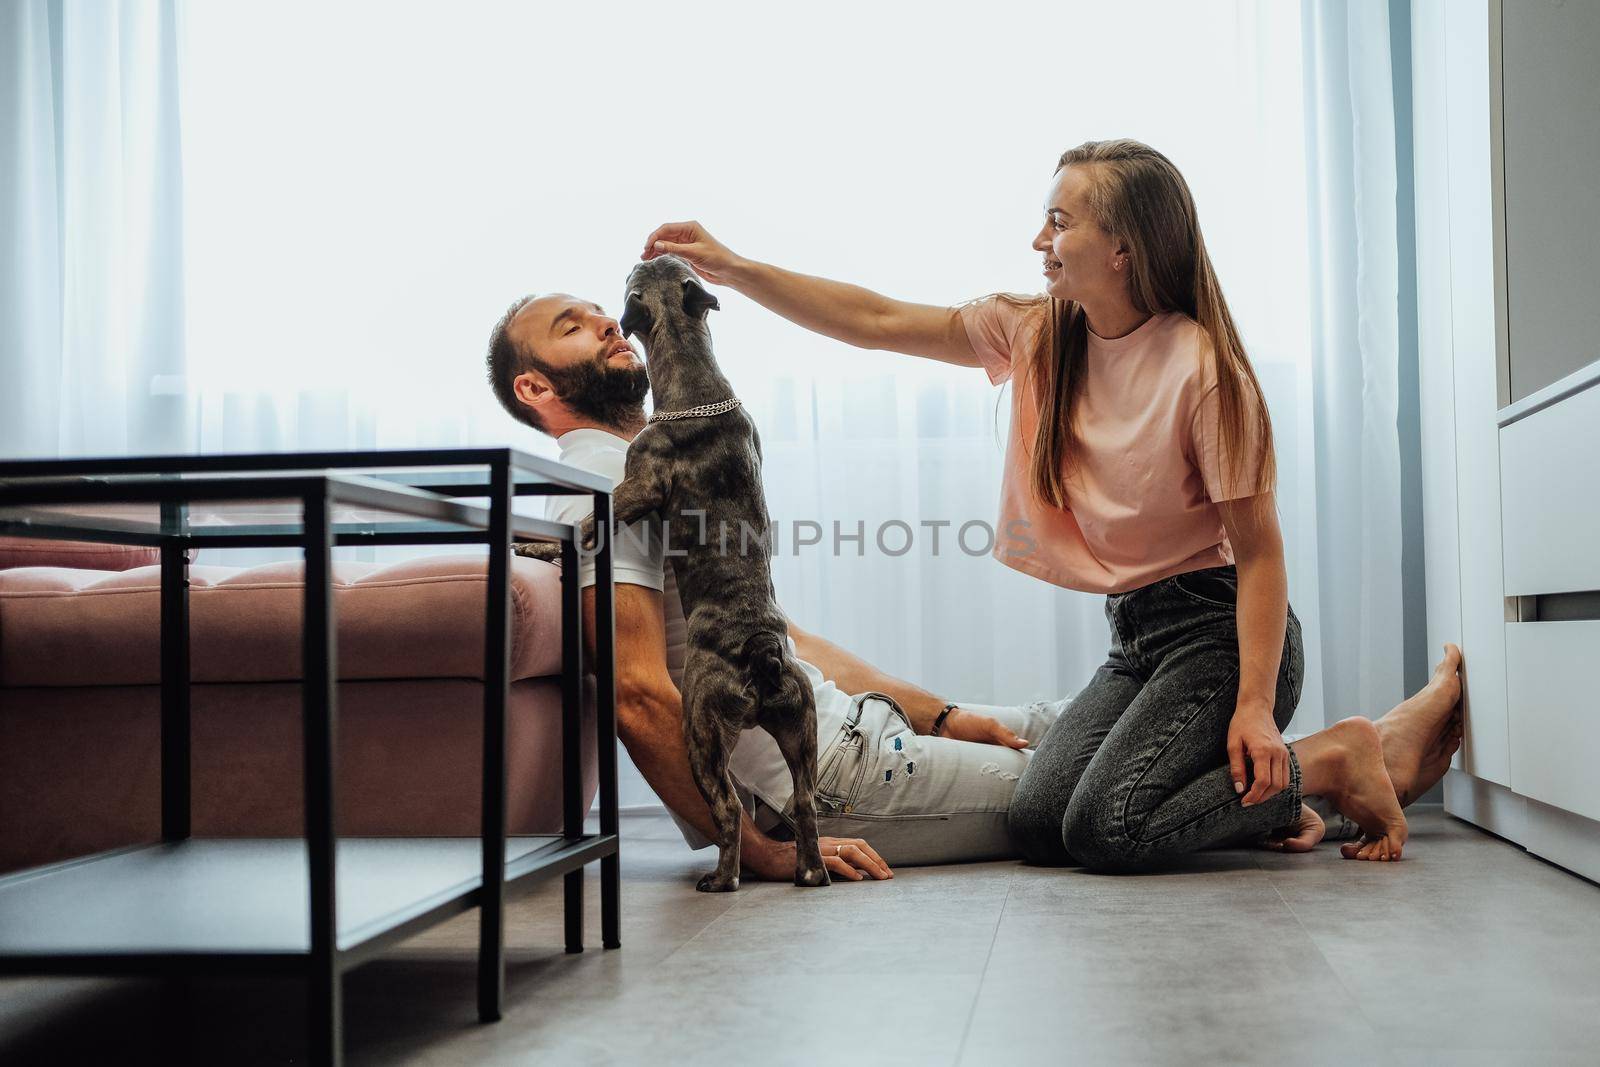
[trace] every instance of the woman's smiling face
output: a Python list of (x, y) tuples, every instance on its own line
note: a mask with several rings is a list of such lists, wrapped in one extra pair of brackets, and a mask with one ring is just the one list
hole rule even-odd
[(1090, 208), (1091, 179), (1084, 166), (1067, 166), (1057, 171), (1048, 193), (1045, 205), (1045, 221), (1031, 246), (1044, 256), (1045, 291), (1054, 298), (1092, 303), (1109, 291), (1125, 291), (1126, 252), (1097, 222)]

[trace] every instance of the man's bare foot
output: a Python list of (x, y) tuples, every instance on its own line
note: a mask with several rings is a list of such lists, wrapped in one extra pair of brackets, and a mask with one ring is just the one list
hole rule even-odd
[(1327, 797), (1339, 812), (1358, 824), (1367, 836), (1362, 842), (1350, 842), (1340, 849), (1345, 858), (1386, 861), (1399, 859), (1409, 831), (1393, 785), (1384, 766), (1382, 743), (1376, 725), (1363, 717), (1350, 717), (1292, 745), (1301, 767), (1303, 792)]
[(1307, 805), (1302, 804), (1300, 814), (1295, 823), (1262, 842), (1260, 847), (1273, 851), (1297, 853), (1310, 852), (1323, 838), (1326, 831), (1325, 823), (1319, 815)]
[(1436, 666), (1428, 685), (1377, 720), (1376, 725), (1381, 740), (1384, 763), (1403, 808), (1432, 788), (1448, 771), (1451, 759), (1460, 743), (1461, 651), (1455, 644), (1445, 644), (1445, 656)]

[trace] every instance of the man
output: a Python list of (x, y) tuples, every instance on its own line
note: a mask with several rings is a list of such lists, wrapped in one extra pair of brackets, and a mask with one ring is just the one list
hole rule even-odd
[[(851, 880), (892, 878), (890, 865), (989, 860), (1014, 855), (1005, 823), (1012, 795), (1029, 757), (1029, 740), (1041, 737), (1068, 701), (1012, 707), (952, 703), (876, 668), (790, 621), (791, 647), (816, 692), (818, 730), (818, 816), (824, 858), (831, 875)], [(563, 293), (516, 301), (492, 331), (487, 363), (490, 386), (507, 413), (559, 441), (561, 461), (621, 481), (628, 443), (644, 429), (648, 375), (639, 355), (601, 306)], [(711, 844), (711, 815), (692, 778), (682, 732), (681, 681), (685, 623), (661, 529), (646, 523), (644, 529), (620, 532), (614, 543), (618, 732), (631, 757), (695, 849)], [(730, 763), (746, 810), (741, 822), (741, 858), (746, 875), (788, 881), (795, 869), (789, 772), (776, 745), (763, 730), (746, 731)], [(1441, 777), (1459, 740), (1457, 653), (1450, 651), (1427, 688), (1381, 719), (1386, 761), (1403, 804), (1413, 800)], [(1293, 850), (1309, 849), (1324, 835), (1321, 820), (1307, 810), (1301, 824), (1276, 845)], [(560, 497), (551, 505), (551, 517), (568, 523), (586, 518), (591, 505), (581, 497)], [(585, 640), (593, 652), (593, 562), (583, 565)]]

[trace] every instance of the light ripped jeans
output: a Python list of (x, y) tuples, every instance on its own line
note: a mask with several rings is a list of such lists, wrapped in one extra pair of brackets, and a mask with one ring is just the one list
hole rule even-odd
[[(1018, 855), (1007, 830), (1007, 814), (1017, 785), (1033, 751), (917, 734), (893, 698), (869, 692), (853, 697), (854, 708), (834, 736), (819, 738), (817, 802), (819, 833), (824, 836), (865, 838), (890, 866), (912, 866), (1009, 858)], [(1071, 699), (1014, 706), (959, 703), (960, 709), (992, 717), (1031, 743), (1042, 737)]]

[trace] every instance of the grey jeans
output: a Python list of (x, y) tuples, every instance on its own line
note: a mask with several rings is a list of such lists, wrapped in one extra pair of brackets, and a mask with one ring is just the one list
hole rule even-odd
[[(1105, 599), (1113, 640), (1107, 661), (1052, 725), (1023, 773), (1010, 808), (1009, 831), (1019, 851), (1032, 862), (1050, 865), (1078, 864), (1105, 871), (1131, 871), (1155, 867), (1172, 856), (1222, 844), (1246, 842), (1292, 823), (1302, 801), (1299, 763), (1290, 749), (1290, 786), (1266, 802), (1245, 809), (1235, 793), (1227, 763), (1226, 739), (1236, 700), (1240, 667), (1236, 619), (1237, 576), (1232, 565), (1189, 572)], [(1300, 696), (1304, 661), (1299, 620), (1290, 608), (1275, 695), (1274, 718), (1280, 730), (1288, 724)]]

